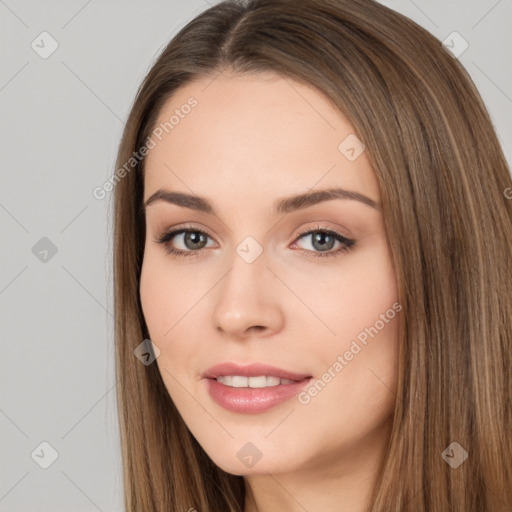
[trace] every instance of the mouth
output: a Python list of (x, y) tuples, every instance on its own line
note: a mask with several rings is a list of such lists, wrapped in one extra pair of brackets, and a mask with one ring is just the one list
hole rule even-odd
[[(273, 386), (281, 384), (288, 384), (292, 381), (297, 382), (312, 376), (304, 373), (298, 373), (267, 364), (257, 363), (246, 365), (242, 365), (230, 362), (226, 362), (214, 366), (210, 368), (201, 375), (204, 378), (216, 379), (221, 378), (227, 378), (226, 385), (231, 385), (234, 387), (263, 387), (263, 377), (268, 380), (265, 385)], [(250, 382), (243, 379), (250, 379), (255, 385), (251, 386)], [(277, 379), (286, 382), (277, 382)]]
[(209, 394), (214, 401), (228, 411), (247, 414), (264, 412), (291, 399), (299, 393), (312, 379), (311, 375), (299, 373), (264, 364), (239, 365), (234, 363), (225, 363), (212, 367), (201, 375), (206, 382)]
[(272, 375), (252, 376), (251, 377), (236, 375), (227, 375), (225, 376), (218, 376), (215, 380), (220, 383), (230, 387), (239, 388), (263, 388), (272, 387), (280, 385), (288, 385), (293, 384), (298, 381), (291, 379), (280, 378)]

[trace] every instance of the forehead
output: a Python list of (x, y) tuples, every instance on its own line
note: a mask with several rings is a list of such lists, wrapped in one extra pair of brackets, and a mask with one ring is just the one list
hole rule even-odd
[(354, 137), (354, 129), (344, 114), (337, 109), (326, 96), (313, 87), (270, 72), (247, 75), (224, 74), (214, 77), (203, 77), (178, 89), (162, 108), (155, 125), (160, 135), (151, 137), (157, 145), (147, 154), (145, 168), (145, 198), (162, 187), (211, 196), (233, 195), (250, 200), (262, 194), (270, 196), (304, 192), (317, 186), (322, 188), (340, 186), (370, 195), (375, 200), (379, 200), (379, 189), (376, 177), (364, 151), (356, 160), (350, 161), (340, 149), (340, 144), (349, 137)]

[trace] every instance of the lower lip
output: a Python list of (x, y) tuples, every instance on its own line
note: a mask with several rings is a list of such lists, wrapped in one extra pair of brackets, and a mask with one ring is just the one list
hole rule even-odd
[(262, 388), (237, 388), (218, 383), (215, 379), (205, 378), (209, 394), (215, 402), (231, 412), (250, 414), (260, 413), (268, 410), (293, 398), (311, 381), (312, 376), (292, 384), (273, 386)]

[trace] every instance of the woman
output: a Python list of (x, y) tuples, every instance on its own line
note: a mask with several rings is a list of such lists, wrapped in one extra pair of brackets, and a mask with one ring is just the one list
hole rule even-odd
[(510, 173), (487, 112), (468, 74), (433, 36), (403, 16), (371, 0), (223, 1), (196, 17), (175, 36), (156, 61), (140, 87), (129, 117), (118, 154), (114, 220), (114, 266), (118, 397), (127, 511), (257, 511), (280, 510), (504, 512), (512, 507), (511, 375), (512, 298), (512, 213)]

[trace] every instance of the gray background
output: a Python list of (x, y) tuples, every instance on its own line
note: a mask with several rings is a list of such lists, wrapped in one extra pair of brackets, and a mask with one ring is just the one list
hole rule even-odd
[[(138, 1), (88, 0), (56, 1), (0, 0), (1, 67), (0, 71), (1, 137), (1, 164), (0, 217), (2, 232), (0, 291), (1, 318), (0, 397), (0, 511), (123, 511), (120, 454), (116, 419), (111, 274), (111, 194), (101, 201), (94, 198), (91, 191), (112, 175), (123, 124), (137, 88), (158, 53), (180, 27), (211, 4), (201, 1)], [(382, 2), (413, 19), (442, 40), (456, 30), (470, 45), (459, 58), (474, 79), (487, 105), (509, 162), (512, 155), (512, 29), (512, 0), (439, 1), (401, 0)], [(46, 30), (59, 46), (46, 60), (31, 47), (33, 40), (40, 53), (51, 49), (49, 36), (38, 36)], [(52, 450), (41, 442), (48, 442), (59, 456), (46, 470), (39, 465), (51, 462)]]

